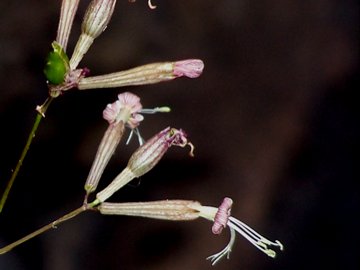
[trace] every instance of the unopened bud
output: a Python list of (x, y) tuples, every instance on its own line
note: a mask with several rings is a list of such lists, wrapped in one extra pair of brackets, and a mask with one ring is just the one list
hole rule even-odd
[(187, 140), (185, 132), (177, 129), (168, 127), (147, 141), (136, 150), (131, 157), (126, 168), (103, 190), (96, 195), (97, 200), (92, 204), (96, 205), (108, 199), (115, 192), (135, 178), (142, 176), (153, 168), (159, 161), (169, 148), (173, 145), (184, 147), (188, 144), (191, 148), (190, 155), (193, 155), (194, 146)]
[(170, 62), (154, 63), (141, 66), (131, 69), (123, 71), (102, 75), (82, 78), (78, 84), (78, 89), (82, 90), (100, 88), (108, 88), (130, 86), (154, 84), (156, 83), (168, 81), (183, 76), (191, 78), (195, 78), (200, 76), (203, 70), (204, 65), (202, 61), (197, 59), (192, 59), (190, 60), (186, 60), (174, 62)]
[(71, 69), (76, 69), (79, 63), (92, 44), (95, 38), (97, 38), (106, 28), (110, 20), (113, 13), (116, 2), (116, 0), (93, 0), (89, 5), (86, 11), (81, 28), (82, 32), (74, 50), (74, 52), (70, 60), (70, 65)]
[(193, 156), (193, 152), (194, 146), (189, 142), (188, 142), (186, 133), (182, 130), (176, 130), (178, 129), (168, 127), (153, 137), (135, 151), (131, 157), (128, 163), (128, 168), (138, 177), (142, 176), (153, 168), (159, 161), (169, 148), (173, 145), (184, 147), (188, 144), (191, 148), (190, 155)]

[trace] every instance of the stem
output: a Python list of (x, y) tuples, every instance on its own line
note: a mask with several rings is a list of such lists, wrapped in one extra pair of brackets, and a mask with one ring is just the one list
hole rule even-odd
[(47, 110), (53, 98), (49, 96), (42, 106), (37, 106), (36, 110), (38, 112), (34, 123), (31, 131), (29, 134), (27, 141), (14, 170), (3, 194), (0, 203), (0, 213), (2, 212), (10, 191), (24, 161), (36, 132), (41, 121), (41, 119), (45, 117), (45, 113)]
[(0, 249), (0, 255), (7, 253), (15, 247), (51, 229), (53, 229), (57, 228), (57, 226), (66, 221), (73, 218), (83, 212), (87, 210), (93, 209), (91, 207), (91, 206), (84, 205), (72, 211), (58, 219), (29, 234), (22, 238)]

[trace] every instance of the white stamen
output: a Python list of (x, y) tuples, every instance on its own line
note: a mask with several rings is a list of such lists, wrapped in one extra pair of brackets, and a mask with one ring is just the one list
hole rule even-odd
[(162, 106), (164, 107), (156, 107), (152, 109), (143, 109), (139, 112), (141, 113), (148, 114), (154, 114), (159, 112), (164, 113), (166, 113), (171, 112), (171, 108), (166, 106)]
[(140, 146), (144, 143), (144, 139), (142, 137), (138, 128), (134, 128), (133, 130), (132, 128), (128, 138), (126, 142), (126, 145), (128, 145), (132, 138), (134, 134), (138, 137), (138, 142)]
[(211, 260), (212, 266), (213, 266), (225, 256), (228, 260), (230, 257), (230, 253), (234, 244), (236, 236), (235, 230), (232, 228), (230, 228), (230, 234), (231, 234), (229, 243), (228, 243), (224, 249), (217, 253), (206, 258), (207, 260)]
[(273, 258), (276, 256), (276, 252), (274, 250), (267, 248), (270, 246), (274, 246), (279, 247), (280, 250), (283, 250), (283, 245), (277, 240), (273, 242), (267, 239), (259, 234), (247, 225), (244, 223), (232, 217), (229, 218), (228, 227), (232, 228), (242, 235), (244, 237), (257, 248), (269, 256)]
[(152, 4), (151, 1), (152, 0), (148, 0), (148, 5), (150, 9), (156, 9), (157, 6)]

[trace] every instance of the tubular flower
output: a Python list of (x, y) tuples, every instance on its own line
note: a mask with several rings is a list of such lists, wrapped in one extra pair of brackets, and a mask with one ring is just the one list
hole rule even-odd
[(204, 67), (202, 60), (196, 59), (188, 59), (190, 60), (185, 60), (173, 62), (154, 63), (141, 66), (127, 70), (103, 75), (88, 77), (84, 77), (80, 79), (77, 86), (79, 90), (82, 90), (98, 88), (108, 88), (129, 86), (153, 84), (166, 81), (172, 80), (179, 77), (197, 78), (201, 75)]
[(207, 258), (211, 260), (213, 266), (224, 256), (228, 258), (235, 240), (236, 232), (242, 235), (256, 247), (269, 256), (273, 258), (276, 256), (276, 252), (268, 248), (273, 245), (283, 251), (283, 245), (278, 241), (273, 242), (263, 237), (248, 226), (234, 217), (230, 216), (230, 212), (232, 204), (232, 200), (229, 198), (225, 198), (219, 208), (203, 206), (197, 201), (185, 200), (168, 200), (147, 202), (125, 203), (101, 203), (97, 208), (101, 214), (108, 215), (119, 215), (134, 216), (158, 219), (180, 221), (193, 220), (200, 217), (213, 221), (214, 223), (212, 230), (216, 234), (220, 234), (223, 228), (228, 226), (230, 230), (230, 240), (226, 247), (221, 251)]
[(143, 119), (142, 115), (138, 113), (143, 109), (139, 97), (131, 93), (127, 92), (118, 95), (118, 100), (111, 104), (108, 104), (103, 112), (103, 118), (109, 122), (109, 126), (106, 131), (100, 144), (84, 187), (88, 195), (96, 189), (101, 176), (105, 168), (119, 143), (124, 132), (126, 123), (131, 129), (136, 128)]
[(191, 147), (190, 155), (193, 155), (193, 145), (187, 140), (187, 136), (183, 130), (177, 130), (177, 129), (168, 127), (147, 141), (134, 152), (130, 158), (126, 168), (103, 190), (96, 195), (97, 199), (92, 204), (96, 205), (105, 201), (115, 192), (135, 178), (142, 176), (153, 168), (172, 145), (183, 147), (187, 145)]

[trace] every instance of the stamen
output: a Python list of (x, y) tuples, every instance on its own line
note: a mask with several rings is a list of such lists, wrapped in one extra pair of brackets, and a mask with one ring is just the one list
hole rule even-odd
[(206, 258), (207, 260), (211, 260), (212, 266), (213, 266), (225, 256), (228, 260), (230, 257), (230, 253), (234, 244), (236, 236), (235, 230), (232, 228), (230, 228), (230, 234), (231, 234), (229, 243), (228, 243), (224, 249), (217, 253)]
[(152, 4), (151, 1), (152, 0), (148, 0), (148, 5), (150, 9), (156, 9), (157, 6)]
[(188, 142), (187, 145), (191, 147), (190, 148), (189, 156), (194, 157), (194, 153), (195, 147), (191, 142)]
[(143, 109), (139, 112), (141, 113), (148, 114), (154, 114), (159, 112), (164, 113), (166, 113), (171, 112), (171, 108), (166, 106), (162, 106), (164, 107), (156, 107), (152, 109)]
[[(151, 1), (152, 0), (148, 0), (148, 5), (150, 9), (156, 9), (157, 6), (152, 4)], [(130, 3), (134, 3), (137, 1), (135, 0), (129, 0)]]
[(269, 250), (269, 246), (274, 246), (278, 247), (282, 252), (283, 248), (283, 245), (277, 240), (273, 242), (267, 239), (255, 231), (247, 225), (244, 223), (232, 217), (229, 217), (228, 227), (232, 228), (242, 235), (244, 237), (257, 248), (269, 256), (275, 259), (276, 253), (274, 250), (270, 249)]
[(136, 128), (132, 129), (126, 142), (126, 145), (128, 145), (132, 138), (134, 134), (138, 137), (138, 142), (140, 146), (143, 145), (144, 141), (144, 140), (141, 135), (139, 130), (136, 126)]

